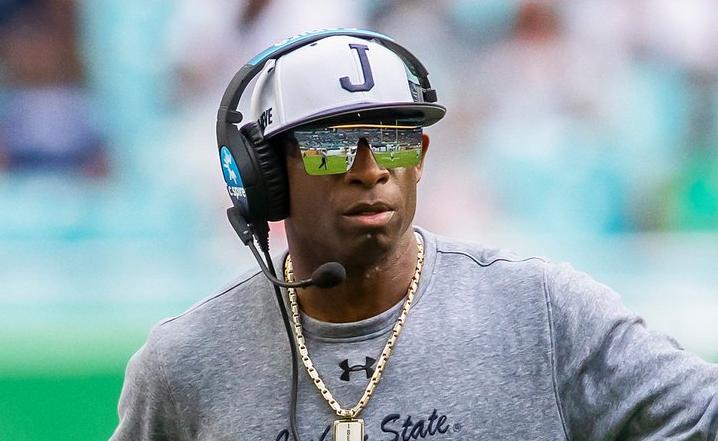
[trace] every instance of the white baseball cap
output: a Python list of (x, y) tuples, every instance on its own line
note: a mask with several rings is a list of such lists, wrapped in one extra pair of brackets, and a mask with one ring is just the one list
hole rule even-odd
[(251, 98), (249, 118), (258, 122), (267, 137), (298, 126), (326, 119), (347, 120), (387, 119), (409, 121), (421, 126), (427, 126), (439, 121), (447, 110), (441, 105), (424, 101), (418, 79), (410, 72), (402, 59), (390, 49), (375, 41), (349, 36), (331, 36), (301, 47), (278, 58), (267, 61), (257, 79)]

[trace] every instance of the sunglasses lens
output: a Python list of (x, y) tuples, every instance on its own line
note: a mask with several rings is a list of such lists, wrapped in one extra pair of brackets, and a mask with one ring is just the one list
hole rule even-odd
[(366, 146), (370, 148), (378, 165), (384, 168), (409, 167), (418, 165), (420, 161), (422, 140), (422, 131), (421, 127), (397, 125), (366, 124), (364, 125), (346, 125), (295, 130), (293, 135), (299, 146), (306, 172), (310, 175), (322, 175), (339, 174), (347, 172), (352, 166), (359, 147)]

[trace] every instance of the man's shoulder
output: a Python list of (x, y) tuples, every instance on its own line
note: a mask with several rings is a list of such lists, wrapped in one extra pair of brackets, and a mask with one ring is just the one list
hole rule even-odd
[(257, 269), (243, 274), (212, 294), (200, 300), (178, 315), (163, 319), (153, 327), (150, 337), (157, 344), (161, 346), (182, 347), (191, 347), (194, 341), (207, 343), (207, 339), (216, 339), (224, 335), (230, 335), (240, 322), (248, 322), (254, 317), (263, 315), (262, 310), (271, 304), (271, 289), (265, 277)]
[(450, 265), (464, 268), (471, 267), (478, 269), (488, 269), (539, 272), (543, 272), (550, 263), (546, 257), (531, 255), (522, 255), (510, 249), (491, 247), (479, 242), (454, 238), (430, 233), (426, 233), (435, 243), (435, 247), (438, 259)]
[(220, 378), (223, 372), (231, 372), (237, 370), (237, 364), (256, 357), (257, 348), (262, 348), (261, 341), (268, 340), (268, 345), (274, 344), (283, 335), (276, 331), (276, 304), (271, 286), (261, 272), (255, 271), (243, 275), (215, 293), (199, 301), (179, 315), (165, 319), (153, 326), (144, 345), (133, 356), (128, 366), (129, 375), (141, 382), (180, 391), (172, 394), (180, 400), (196, 400), (196, 384), (205, 375)]
[(230, 282), (212, 294), (198, 301), (183, 312), (176, 316), (168, 318), (161, 322), (160, 325), (200, 318), (204, 315), (209, 314), (215, 314), (224, 312), (240, 303), (251, 301), (251, 298), (267, 291), (267, 286), (266, 280), (259, 270), (252, 270), (243, 274)]

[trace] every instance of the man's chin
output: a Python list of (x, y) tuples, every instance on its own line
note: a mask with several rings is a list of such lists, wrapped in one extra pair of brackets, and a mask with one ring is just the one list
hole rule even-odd
[(351, 235), (344, 243), (342, 255), (343, 264), (347, 266), (363, 266), (370, 265), (382, 262), (393, 252), (394, 248), (399, 245), (400, 233), (394, 229), (389, 230), (385, 228), (378, 228), (376, 229), (366, 229), (362, 231)]

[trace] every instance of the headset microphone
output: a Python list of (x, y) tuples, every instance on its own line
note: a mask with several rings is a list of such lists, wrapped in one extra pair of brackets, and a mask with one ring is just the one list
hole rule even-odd
[[(343, 282), (346, 278), (346, 270), (339, 262), (328, 262), (321, 265), (313, 272), (311, 277), (297, 282), (284, 282), (278, 279), (267, 266), (261, 257), (254, 243), (252, 226), (247, 222), (236, 207), (227, 208), (227, 215), (230, 223), (237, 233), (244, 244), (250, 248), (262, 271), (269, 281), (276, 286), (287, 288), (302, 288), (314, 285), (320, 288), (331, 288)], [(263, 248), (260, 239), (260, 246)]]
[(286, 288), (302, 288), (314, 285), (320, 288), (331, 288), (343, 282), (346, 278), (346, 272), (343, 266), (336, 262), (328, 262), (319, 266), (312, 274), (311, 278), (295, 282), (284, 282), (271, 275), (260, 260), (260, 267), (267, 278), (275, 285)]
[(320, 288), (331, 288), (343, 282), (346, 278), (346, 271), (344, 267), (337, 262), (328, 262), (319, 266), (311, 275), (312, 284)]

